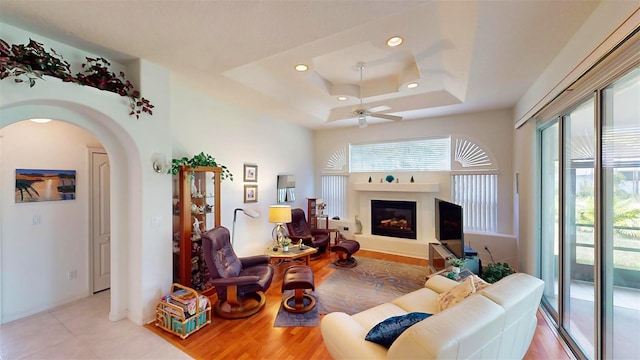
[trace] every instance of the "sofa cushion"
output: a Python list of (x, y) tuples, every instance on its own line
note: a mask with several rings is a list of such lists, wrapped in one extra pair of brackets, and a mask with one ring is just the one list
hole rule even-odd
[(435, 313), (439, 312), (439, 308), (438, 304), (439, 294), (428, 288), (422, 288), (401, 296), (391, 301), (391, 303), (405, 310), (405, 312), (416, 312)]
[(475, 289), (472, 277), (467, 277), (464, 281), (445, 292), (439, 295), (438, 303), (440, 312), (450, 307), (463, 300), (468, 296), (474, 293)]
[(419, 312), (412, 312), (407, 314), (389, 318), (377, 324), (369, 331), (365, 337), (365, 340), (377, 343), (387, 348), (389, 348), (397, 338), (399, 336), (407, 329), (416, 323), (425, 319), (431, 315), (431, 314)]
[(215, 265), (217, 270), (219, 274), (222, 278), (237, 277), (242, 269), (241, 263), (239, 259), (231, 247), (226, 245), (215, 253)]
[(408, 311), (392, 303), (383, 303), (353, 315), (351, 317), (363, 327), (362, 339), (368, 330), (372, 328), (377, 324), (388, 318), (401, 315), (405, 315)]

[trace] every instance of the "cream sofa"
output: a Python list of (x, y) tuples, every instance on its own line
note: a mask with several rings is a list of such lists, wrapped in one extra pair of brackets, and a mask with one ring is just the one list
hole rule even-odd
[[(425, 287), (388, 302), (353, 315), (337, 312), (326, 314), (321, 321), (321, 330), (325, 345), (334, 359), (461, 359), (478, 358), (487, 359), (521, 359), (525, 354), (533, 338), (537, 322), (536, 315), (543, 291), (543, 282), (539, 279), (524, 273), (516, 273), (468, 296), (456, 304), (439, 312), (438, 296), (459, 284), (443, 276), (433, 276), (425, 283)], [(410, 312), (425, 312), (433, 315), (411, 326), (398, 337), (388, 349), (365, 339), (366, 334), (378, 323), (388, 318)]]

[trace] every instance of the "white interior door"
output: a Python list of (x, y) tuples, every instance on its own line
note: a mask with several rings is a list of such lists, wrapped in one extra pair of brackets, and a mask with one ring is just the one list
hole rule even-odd
[(91, 151), (91, 167), (92, 171), (91, 180), (91, 230), (92, 264), (92, 275), (93, 293), (95, 293), (110, 288), (110, 177), (110, 169), (108, 155), (104, 152), (97, 152)]

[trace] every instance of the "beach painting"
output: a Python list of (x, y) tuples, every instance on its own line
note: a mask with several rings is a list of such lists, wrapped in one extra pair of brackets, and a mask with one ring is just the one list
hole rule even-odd
[(29, 169), (16, 169), (15, 203), (51, 201), (75, 200), (76, 170), (51, 170)]

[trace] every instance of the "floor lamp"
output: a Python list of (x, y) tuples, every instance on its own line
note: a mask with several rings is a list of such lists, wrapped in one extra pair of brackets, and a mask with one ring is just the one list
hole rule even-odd
[(269, 222), (277, 224), (272, 233), (277, 247), (280, 243), (280, 241), (285, 235), (285, 231), (283, 225), (287, 223), (291, 222), (291, 206), (287, 205), (272, 205), (269, 209)]
[(237, 208), (234, 210), (233, 223), (232, 227), (231, 246), (233, 247), (235, 232), (235, 227), (237, 216), (237, 211), (241, 211), (246, 215), (252, 218), (256, 218), (259, 217), (259, 213), (251, 209), (247, 209)]

